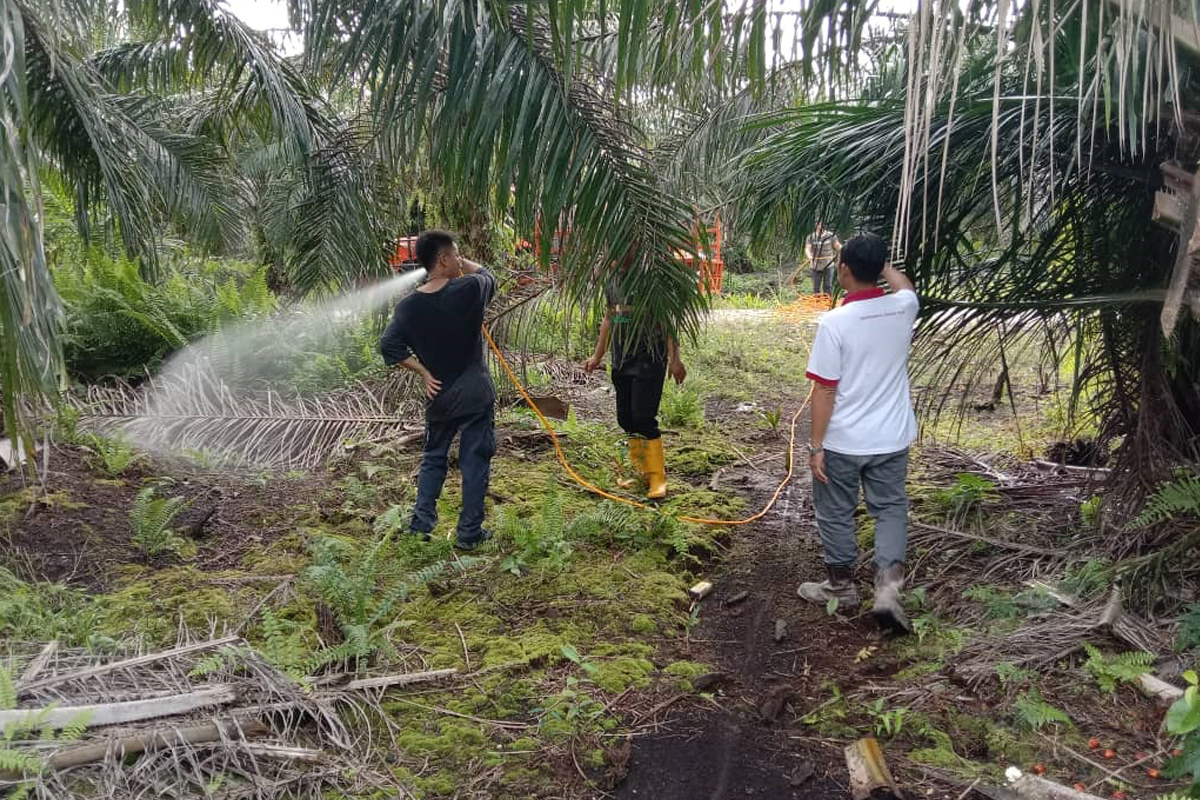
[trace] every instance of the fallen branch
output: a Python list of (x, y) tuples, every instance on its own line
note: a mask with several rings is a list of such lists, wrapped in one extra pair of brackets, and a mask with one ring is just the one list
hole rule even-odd
[(55, 753), (47, 759), (47, 765), (50, 769), (61, 770), (103, 760), (111, 753), (116, 761), (122, 760), (126, 757), (180, 744), (199, 744), (219, 741), (235, 732), (243, 737), (264, 736), (270, 732), (266, 725), (256, 720), (226, 720), (216, 722), (155, 732), (62, 750)]
[(1164, 704), (1172, 703), (1184, 695), (1184, 690), (1149, 673), (1143, 673), (1139, 678), (1140, 685), (1144, 692), (1154, 697)]
[(361, 690), (414, 684), (439, 680), (457, 675), (459, 671), (455, 668), (415, 673), (410, 673), (359, 679), (351, 681), (343, 688), (349, 690)]
[(151, 699), (78, 706), (53, 706), (37, 709), (0, 710), (0, 730), (11, 726), (31, 725), (41, 728), (51, 727), (60, 728), (81, 724), (90, 728), (185, 714), (198, 709), (230, 703), (237, 699), (238, 694), (234, 686), (221, 684), (188, 693)]
[(58, 643), (56, 639), (45, 645), (38, 655), (31, 661), (22, 674), (17, 687), (18, 693), (25, 685), (34, 681), (41, 672), (45, 669), (56, 654), (58, 649)]
[(1050, 556), (1065, 557), (1064, 553), (1014, 542), (1010, 542), (989, 537), (964, 532), (916, 521), (909, 523), (914, 527), (920, 528), (957, 538), (985, 543), (1000, 548), (1043, 556)]
[(120, 661), (99, 665), (75, 672), (52, 675), (19, 687), (18, 694), (25, 694), (48, 687), (71, 681), (103, 674), (116, 670), (142, 665), (165, 659), (210, 649), (240, 641), (238, 636), (229, 636), (220, 639), (216, 639), (134, 657)]
[(468, 720), (487, 725), (503, 728), (523, 730), (530, 727), (530, 723), (485, 719), (453, 711), (448, 709), (420, 704), (402, 697), (398, 697), (393, 700), (424, 710)]

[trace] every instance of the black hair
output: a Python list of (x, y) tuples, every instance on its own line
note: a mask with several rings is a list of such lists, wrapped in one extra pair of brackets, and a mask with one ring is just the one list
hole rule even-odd
[(430, 229), (421, 233), (418, 237), (414, 246), (416, 258), (420, 265), (428, 270), (434, 267), (442, 251), (452, 246), (456, 240), (455, 235), (449, 231), (437, 229)]
[(886, 242), (879, 236), (872, 233), (862, 233), (852, 237), (841, 248), (840, 259), (848, 268), (855, 279), (861, 283), (877, 283), (888, 256)]

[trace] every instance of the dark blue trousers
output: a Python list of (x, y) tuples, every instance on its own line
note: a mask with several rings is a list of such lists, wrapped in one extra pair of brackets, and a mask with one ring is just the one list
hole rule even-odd
[(494, 426), (494, 404), (489, 404), (482, 412), (443, 421), (427, 421), (422, 462), (419, 473), (417, 500), (410, 528), (419, 533), (430, 533), (438, 522), (437, 503), (447, 474), (449, 450), (455, 436), (460, 434), (459, 465), (462, 478), (462, 506), (458, 522), (457, 537), (460, 542), (468, 543), (478, 541), (481, 536), (485, 512), (484, 503), (490, 481), (490, 463), (496, 449)]

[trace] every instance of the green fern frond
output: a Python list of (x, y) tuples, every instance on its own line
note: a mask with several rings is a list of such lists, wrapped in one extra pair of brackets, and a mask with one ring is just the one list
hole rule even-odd
[(1182, 476), (1175, 480), (1160, 485), (1153, 495), (1148, 498), (1142, 511), (1129, 525), (1134, 528), (1141, 528), (1167, 521), (1181, 515), (1200, 516), (1200, 475)]
[(1031, 688), (1026, 692), (1019, 694), (1014, 701), (1014, 707), (1018, 721), (1025, 727), (1033, 731), (1037, 731), (1049, 724), (1060, 724), (1068, 726), (1073, 726), (1070, 717), (1062, 710), (1046, 702), (1036, 688)]
[(91, 716), (91, 712), (85, 711), (77, 714), (69, 720), (67, 724), (60, 730), (57, 738), (61, 741), (72, 742), (82, 739), (88, 728)]
[(184, 497), (161, 498), (157, 497), (155, 488), (151, 486), (141, 490), (135, 499), (130, 512), (130, 523), (133, 534), (132, 541), (141, 551), (150, 556), (157, 556), (166, 553), (177, 554), (185, 542), (171, 529), (171, 525), (179, 514), (189, 507), (190, 503)]
[(1149, 670), (1154, 661), (1154, 656), (1149, 653), (1138, 651), (1106, 656), (1090, 643), (1083, 643), (1088, 656), (1087, 667), (1095, 678), (1101, 690), (1108, 694), (1112, 694), (1119, 683), (1127, 683), (1136, 681)]
[(44, 761), (35, 755), (11, 749), (0, 748), (0, 772), (14, 773), (24, 775), (40, 773), (44, 766)]

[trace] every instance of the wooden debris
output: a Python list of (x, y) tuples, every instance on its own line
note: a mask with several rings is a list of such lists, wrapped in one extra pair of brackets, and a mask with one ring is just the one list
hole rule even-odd
[(692, 599), (697, 601), (704, 598), (711, 593), (714, 587), (712, 583), (708, 581), (700, 581), (689, 589), (689, 594)]
[(850, 787), (853, 800), (884, 800), (888, 798), (902, 800), (903, 796), (896, 785), (877, 740), (873, 737), (865, 737), (846, 747), (845, 756), (850, 782)]
[(269, 733), (267, 726), (257, 720), (226, 720), (218, 722), (165, 730), (61, 750), (50, 756), (47, 762), (49, 768), (59, 770), (104, 760), (111, 751), (115, 759), (122, 760), (129, 756), (182, 743), (195, 744), (215, 742), (238, 733), (244, 737), (263, 736)]
[(1143, 673), (1139, 678), (1141, 688), (1146, 694), (1155, 698), (1164, 704), (1170, 704), (1183, 696), (1184, 690), (1149, 673)]
[(787, 636), (787, 622), (783, 619), (776, 619), (774, 623), (774, 630), (773, 637), (775, 642), (778, 643), (782, 642)]
[(1010, 789), (1025, 800), (1103, 800), (1095, 795), (1065, 786), (1036, 775), (1023, 773), (1018, 769), (1011, 767), (1006, 773)]
[(237, 692), (233, 686), (224, 684), (208, 687), (194, 692), (157, 698), (112, 703), (77, 706), (51, 706), (46, 708), (6, 710), (0, 711), (0, 728), (6, 728), (10, 725), (32, 724), (40, 728), (51, 726), (58, 728), (81, 724), (91, 727), (126, 723), (177, 715), (203, 708), (231, 703), (237, 699)]
[(1078, 598), (1064, 592), (1051, 584), (1041, 580), (1033, 579), (1024, 582), (1025, 586), (1042, 592), (1059, 603), (1070, 608), (1076, 607), (1079, 603)]
[(742, 602), (749, 598), (750, 594), (749, 591), (743, 590), (726, 599), (724, 603), (725, 606), (732, 606)]
[(382, 688), (435, 681), (454, 676), (458, 674), (458, 670), (454, 668), (414, 673), (408, 673), (354, 680), (345, 685), (346, 690), (358, 690)]
[(57, 640), (53, 640), (45, 645), (40, 653), (31, 661), (22, 674), (18, 683), (18, 691), (22, 688), (21, 685), (33, 682), (37, 677), (53, 659), (58, 650), (58, 644)]
[(19, 687), (18, 693), (23, 695), (38, 690), (68, 682), (155, 662), (239, 642), (240, 638), (235, 635), (222, 638), (210, 640), (157, 652), (99, 665), (79, 671), (48, 676)]
[(10, 439), (0, 439), (0, 465), (7, 471), (13, 471), (19, 466), (25, 463), (26, 457), (24, 450)]

